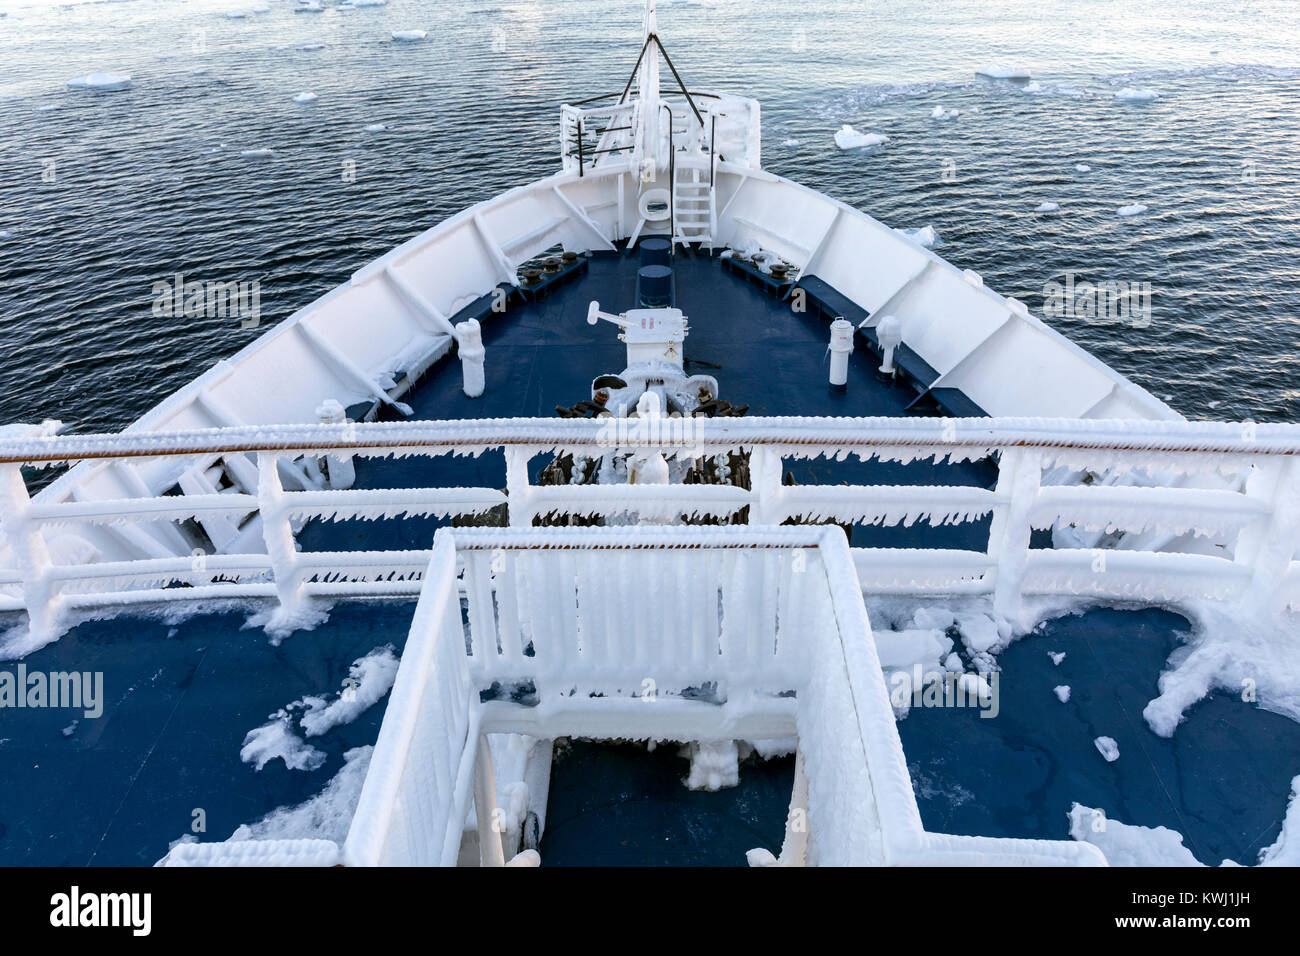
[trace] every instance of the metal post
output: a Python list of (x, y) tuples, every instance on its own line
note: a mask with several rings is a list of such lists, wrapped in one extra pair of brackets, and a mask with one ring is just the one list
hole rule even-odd
[(259, 511), (262, 522), (262, 529), (282, 610), (290, 614), (301, 605), (301, 588), (297, 563), (295, 541), (284, 499), (284, 491), (278, 472), (278, 456), (271, 452), (259, 452), (257, 458)]
[(477, 744), (474, 778), (475, 809), (479, 842), (480, 867), (504, 867), (505, 861), (496, 803), (494, 771), (487, 734), (479, 734)]
[(999, 629), (1013, 628), (1020, 615), (1022, 582), (1027, 565), (1031, 533), (1031, 512), (1039, 492), (1042, 470), (1040, 453), (1027, 447), (1002, 448), (996, 493), (1001, 500), (994, 506), (989, 535), (988, 556), (993, 568), (994, 586), (994, 611), (999, 620)]
[(23, 600), (28, 612), (30, 639), (43, 643), (55, 636), (58, 604), (50, 578), (52, 563), (40, 524), (31, 518), (31, 501), (19, 464), (0, 465), (0, 515), (6, 536), (12, 548), (21, 575)]

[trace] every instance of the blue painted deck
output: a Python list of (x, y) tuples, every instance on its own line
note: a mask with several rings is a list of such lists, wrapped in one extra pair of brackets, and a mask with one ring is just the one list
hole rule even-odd
[[(221, 839), (279, 806), (298, 803), (323, 789), (349, 748), (375, 740), (383, 702), (355, 722), (308, 741), (329, 755), (316, 772), (291, 771), (276, 760), (257, 773), (237, 756), (245, 734), (295, 698), (338, 690), (352, 661), (386, 642), (402, 649), (414, 605), (408, 603), (337, 605), (326, 623), (274, 646), (237, 611), (204, 614), (174, 626), (135, 616), (87, 623), (23, 661), (29, 669), (104, 671), (105, 715), (62, 733), (77, 715), (62, 710), (0, 710), (0, 864), (150, 864), (189, 829), (195, 808), (207, 811), (206, 839)], [(1187, 623), (1163, 611), (1097, 611), (1053, 621), (1003, 654), (1002, 717), (982, 721), (970, 710), (915, 710), (899, 725), (927, 826), (935, 830), (997, 836), (1063, 837), (1072, 800), (1103, 808), (1115, 820), (1179, 829), (1203, 862), (1228, 856), (1246, 864), (1277, 835), (1291, 777), (1300, 767), (1300, 725), (1219, 696), (1199, 705), (1170, 742), (1154, 736), (1140, 719), (1162, 666)], [(778, 850), (789, 790), (789, 761), (743, 768), (740, 789), (692, 795), (679, 784), (686, 765), (666, 750), (642, 761), (633, 749), (582, 746), (556, 764), (544, 863), (740, 862), (751, 846)], [(751, 406), (751, 414), (900, 415), (915, 393), (874, 379), (872, 355), (853, 355), (846, 394), (826, 389), (826, 326), (724, 273), (715, 259), (677, 259), (678, 304), (692, 320), (686, 356), (716, 364), (722, 399)], [(475, 401), (461, 395), (459, 365), (453, 357), (437, 365), (407, 399), (421, 418), (551, 416), (555, 407), (587, 398), (592, 377), (623, 369), (624, 351), (612, 329), (583, 321), (590, 298), (617, 312), (633, 306), (636, 259), (597, 256), (586, 278), (486, 324), (487, 393)], [(357, 462), (359, 488), (454, 484), (502, 487), (503, 457), (497, 456)], [(801, 481), (989, 485), (995, 476), (986, 464), (945, 466), (813, 461), (787, 465)], [(428, 547), (438, 520), (314, 523), (301, 534), (304, 549)], [(987, 520), (954, 527), (854, 528), (853, 545), (985, 547)], [(1099, 733), (1117, 738), (1122, 757), (1106, 765), (1091, 743)], [(1073, 686), (1072, 700), (1063, 706), (1051, 692), (1057, 682)], [(1055, 669), (1045, 651), (1066, 650), (1067, 660)]]

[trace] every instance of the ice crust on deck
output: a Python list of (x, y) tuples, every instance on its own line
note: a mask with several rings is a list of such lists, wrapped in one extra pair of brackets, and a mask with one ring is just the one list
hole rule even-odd
[(1261, 851), (1259, 862), (1261, 866), (1300, 866), (1300, 774), (1292, 780), (1290, 798), (1280, 834), (1273, 844)]
[(889, 141), (889, 137), (882, 133), (867, 133), (859, 132), (849, 124), (845, 124), (834, 135), (834, 141), (841, 150), (847, 150), (881, 145)]
[(1112, 866), (1173, 866), (1182, 867), (1202, 865), (1185, 845), (1181, 834), (1162, 826), (1153, 828), (1131, 825), (1108, 819), (1102, 811), (1075, 803), (1069, 812), (1069, 834), (1074, 840), (1091, 843), (1099, 848)]
[(1099, 752), (1107, 762), (1113, 762), (1119, 758), (1120, 754), (1119, 748), (1117, 742), (1111, 737), (1103, 735), (1095, 738), (1094, 744)]
[(306, 743), (292, 729), (290, 716), (285, 710), (272, 715), (269, 722), (247, 733), (240, 752), (242, 762), (254, 764), (257, 771), (261, 771), (267, 763), (278, 758), (283, 760), (288, 769), (314, 771), (324, 763), (326, 756), (324, 752)]
[(1071, 692), (1071, 687), (1068, 685), (1057, 685), (1053, 690), (1058, 699), (1063, 703), (1069, 703)]
[(396, 678), (399, 662), (392, 645), (385, 645), (373, 650), (349, 666), (350, 676), (343, 691), (332, 701), (320, 696), (304, 697), (301, 702), (305, 710), (301, 722), (302, 727), (308, 737), (319, 736), (338, 726), (350, 723), (389, 692)]

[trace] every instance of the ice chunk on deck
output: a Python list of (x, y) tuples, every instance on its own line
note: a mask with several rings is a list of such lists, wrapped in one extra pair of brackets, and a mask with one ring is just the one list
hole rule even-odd
[(240, 752), (242, 762), (255, 764), (256, 770), (261, 771), (268, 762), (277, 758), (281, 758), (289, 769), (315, 771), (326, 761), (326, 754), (313, 746), (307, 744), (291, 730), (289, 716), (283, 712), (273, 716), (271, 721), (247, 733)]
[(1108, 736), (1100, 736), (1094, 739), (1094, 743), (1098, 750), (1107, 762), (1113, 762), (1119, 758), (1120, 754), (1117, 742), (1112, 738)]
[(1148, 102), (1159, 98), (1160, 94), (1152, 89), (1141, 88), (1126, 87), (1114, 93), (1115, 100), (1130, 102)]
[(423, 30), (398, 30), (391, 33), (393, 40), (400, 42), (414, 42), (423, 40), (427, 36), (427, 32)]
[(1124, 217), (1131, 217), (1146, 212), (1149, 208), (1144, 204), (1136, 203), (1127, 205), (1120, 207), (1117, 211), (1117, 215)]
[(1054, 688), (1054, 692), (1062, 704), (1069, 701), (1071, 693), (1071, 689), (1069, 685), (1059, 685)]
[(1281, 830), (1277, 839), (1274, 843), (1260, 852), (1260, 866), (1300, 866), (1300, 774), (1292, 780), (1292, 792)]
[(1072, 838), (1081, 842), (1090, 842), (1099, 848), (1112, 866), (1202, 866), (1184, 844), (1180, 833), (1162, 826), (1154, 828), (1130, 825), (1107, 819), (1102, 811), (1074, 803), (1069, 813), (1069, 831)]
[(1055, 667), (1060, 665), (1060, 664), (1067, 656), (1065, 652), (1048, 652), (1048, 655), (1051, 659)]
[(976, 75), (994, 79), (1030, 79), (1031, 71), (1027, 68), (1002, 64), (990, 64), (976, 68)]
[(128, 89), (132, 83), (132, 76), (124, 74), (93, 73), (86, 76), (69, 80), (67, 86), (74, 89), (86, 89), (100, 91), (118, 91)]
[(308, 737), (319, 736), (338, 726), (350, 723), (389, 692), (396, 678), (399, 662), (392, 645), (385, 645), (375, 649), (353, 662), (343, 691), (332, 702), (318, 696), (305, 698), (303, 702), (306, 709), (300, 724)]
[(841, 149), (846, 150), (880, 145), (889, 141), (889, 137), (881, 133), (863, 133), (856, 130), (849, 124), (845, 124), (834, 135), (835, 144)]

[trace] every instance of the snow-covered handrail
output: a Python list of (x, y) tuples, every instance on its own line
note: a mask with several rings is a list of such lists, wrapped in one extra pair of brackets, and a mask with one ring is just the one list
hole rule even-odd
[[(1057, 450), (1245, 456), (1300, 454), (1300, 425), (1185, 421), (1006, 418), (861, 418), (749, 417), (745, 418), (690, 419), (686, 438), (675, 440), (667, 429), (642, 443), (633, 427), (627, 434), (627, 445), (654, 445), (665, 449), (702, 447), (708, 451), (755, 445), (788, 447), (822, 455), (821, 445), (846, 454), (871, 449), (911, 448), (984, 457), (991, 450), (1013, 446)], [(527, 446), (552, 447), (621, 443), (624, 433), (615, 433), (612, 419), (505, 419), (243, 426), (224, 428), (0, 439), (0, 463), (51, 464), (82, 460), (272, 451), (293, 455), (346, 449), (361, 455)]]
[[(62, 607), (228, 597), (277, 597), (290, 621), (307, 598), (416, 594), (429, 551), (307, 552), (297, 551), (293, 530), (302, 520), (473, 516), (504, 506), (511, 527), (526, 528), (545, 515), (620, 516), (673, 522), (685, 514), (734, 520), (746, 507), (752, 525), (831, 521), (841, 524), (959, 524), (991, 517), (987, 547), (978, 550), (856, 549), (853, 555), (863, 589), (891, 593), (992, 592), (999, 615), (1014, 622), (1025, 594), (1086, 594), (1122, 600), (1244, 599), (1268, 613), (1300, 594), (1300, 569), (1292, 562), (1300, 527), (1300, 430), (1297, 426), (1165, 421), (841, 418), (667, 419), (515, 419), (280, 426), (0, 439), (0, 610), (28, 610), (34, 632), (54, 636)], [(506, 472), (495, 488), (292, 489), (283, 476), (306, 481), (295, 458), (473, 455), (505, 451)], [(527, 463), (539, 454), (570, 453), (593, 458), (647, 449), (686, 459), (749, 451), (750, 485), (532, 484)], [(148, 458), (167, 475), (194, 471), (224, 460), (235, 487), (227, 493), (154, 494), (143, 488), (100, 499), (76, 497), (59, 485), (29, 499), (21, 466)], [(993, 488), (964, 485), (784, 485), (785, 459), (850, 457), (881, 460), (996, 461), (999, 479)], [(179, 523), (192, 518), (214, 531), (237, 528), (213, 555), (186, 542)], [(1029, 548), (1032, 530), (1067, 529), (1056, 549)], [(1129, 534), (1122, 551), (1090, 548), (1104, 532)], [(1219, 473), (1216, 488), (1177, 486), (1198, 472)], [(1166, 546), (1193, 534), (1219, 544), (1215, 549)], [(1107, 474), (1139, 475), (1137, 485), (1077, 479)], [(68, 549), (68, 541), (94, 539), (109, 549)], [(47, 546), (51, 533), (63, 539), (61, 558)], [(1043, 483), (1053, 469), (1067, 484)]]

